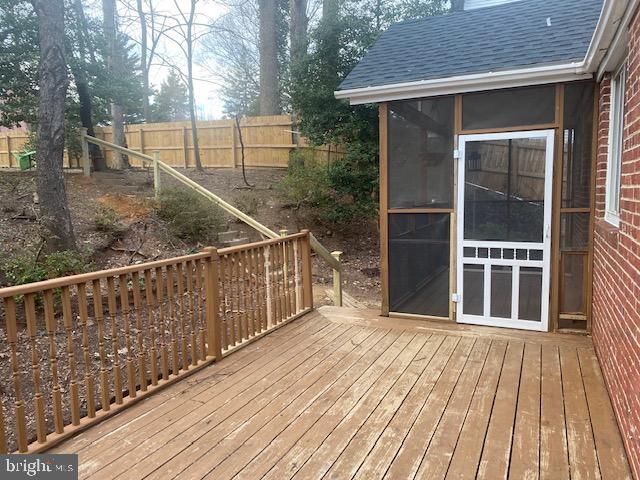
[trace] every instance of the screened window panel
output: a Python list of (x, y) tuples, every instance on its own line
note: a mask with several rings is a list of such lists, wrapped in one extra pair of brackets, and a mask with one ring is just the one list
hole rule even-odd
[(555, 119), (555, 86), (541, 86), (514, 89), (490, 91), (478, 93), (464, 94), (462, 102), (462, 124), (464, 130), (470, 130), (515, 127), (553, 123)]
[(389, 284), (390, 310), (394, 312), (444, 317), (448, 317), (450, 292), (449, 284), (450, 272), (450, 214), (391, 214), (389, 218)]
[(562, 254), (562, 255), (562, 281), (561, 292), (560, 313), (577, 314), (584, 314), (586, 310), (585, 299), (585, 291), (584, 287), (585, 283), (586, 264), (587, 254)]
[(564, 251), (586, 251), (588, 248), (589, 237), (590, 217), (590, 213), (561, 213), (561, 249)]
[(593, 119), (594, 97), (594, 83), (582, 83), (567, 84), (565, 88), (564, 111), (564, 144), (563, 169), (562, 208), (590, 208), (591, 195), (593, 149)]
[(390, 208), (453, 208), (454, 101), (453, 96), (415, 101), (390, 102), (388, 126), (388, 204)]

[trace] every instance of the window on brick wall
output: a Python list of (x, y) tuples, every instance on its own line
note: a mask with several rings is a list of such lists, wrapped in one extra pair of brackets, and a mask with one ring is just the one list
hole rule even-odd
[(606, 187), (605, 212), (605, 219), (614, 225), (619, 227), (620, 200), (621, 166), (623, 147), (624, 116), (626, 77), (626, 64), (625, 62), (613, 77), (611, 85), (611, 100), (610, 119)]

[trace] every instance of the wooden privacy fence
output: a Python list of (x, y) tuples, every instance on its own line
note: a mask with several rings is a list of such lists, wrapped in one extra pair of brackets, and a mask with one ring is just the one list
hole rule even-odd
[[(290, 153), (293, 149), (304, 151), (306, 157), (325, 162), (331, 162), (341, 158), (344, 154), (344, 148), (334, 145), (312, 146), (296, 132), (296, 124), (292, 117), (287, 115), (248, 117), (241, 119), (241, 131), (245, 152), (245, 165), (251, 167), (287, 167)], [(144, 154), (154, 151), (162, 152), (163, 161), (173, 167), (187, 168), (195, 166), (191, 127), (189, 122), (180, 122), (135, 124), (125, 125), (125, 133), (128, 149)], [(197, 121), (200, 156), (203, 167), (237, 167), (241, 165), (241, 145), (240, 136), (234, 120)], [(29, 135), (23, 130), (0, 132), (0, 168), (17, 168), (17, 163), (11, 154), (23, 151)], [(112, 143), (112, 127), (95, 127), (96, 138)], [(81, 159), (71, 158), (65, 153), (64, 168), (82, 168)], [(109, 166), (113, 167), (113, 150), (107, 147), (102, 147)], [(130, 160), (133, 167), (141, 167), (144, 163), (137, 157), (132, 157)]]
[(3, 381), (0, 410), (0, 453), (14, 452), (33, 453), (45, 450), (61, 440), (143, 398), (153, 392), (202, 368), (312, 308), (311, 267), (309, 233), (305, 231), (298, 234), (220, 250), (213, 248), (192, 255), (1, 289), (2, 304), (0, 334), (3, 338), (0, 365)]
[[(343, 156), (343, 148), (330, 145), (315, 147), (308, 145), (307, 141), (295, 132), (295, 123), (290, 115), (247, 117), (241, 120), (241, 133), (245, 157), (245, 165), (251, 167), (287, 167), (291, 150), (302, 149), (313, 159), (325, 161), (335, 161)], [(191, 127), (189, 122), (175, 122), (171, 123), (139, 124), (126, 125), (127, 148), (144, 154), (160, 150), (164, 162), (173, 167), (189, 168), (195, 166)], [(197, 121), (200, 157), (203, 167), (237, 167), (241, 165), (241, 139), (235, 120)], [(96, 137), (112, 143), (112, 132), (110, 127), (101, 127), (96, 129)], [(112, 150), (107, 148), (104, 151), (108, 164), (112, 166)], [(143, 162), (134, 157), (131, 161), (132, 166), (141, 167)]]

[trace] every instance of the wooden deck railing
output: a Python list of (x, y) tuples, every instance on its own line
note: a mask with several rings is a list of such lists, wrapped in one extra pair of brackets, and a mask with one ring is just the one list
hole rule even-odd
[(0, 396), (0, 453), (12, 452), (33, 453), (44, 450), (75, 432), (104, 418), (157, 390), (205, 366), (312, 308), (310, 244), (308, 231), (247, 245), (217, 250), (213, 247), (192, 255), (1, 289), (2, 309), (0, 313), (0, 373), (3, 379)]

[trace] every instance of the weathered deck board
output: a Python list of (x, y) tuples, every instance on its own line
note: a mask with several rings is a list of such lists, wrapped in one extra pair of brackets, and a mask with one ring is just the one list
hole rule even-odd
[(550, 479), (577, 478), (630, 479), (630, 473), (605, 386), (589, 338), (544, 334), (540, 336), (505, 330), (459, 328), (455, 325), (376, 318), (372, 313), (352, 310), (321, 309), (300, 319), (177, 384), (59, 445), (52, 451), (80, 453), (80, 477), (96, 479), (299, 478), (433, 478), (466, 479), (533, 478)]

